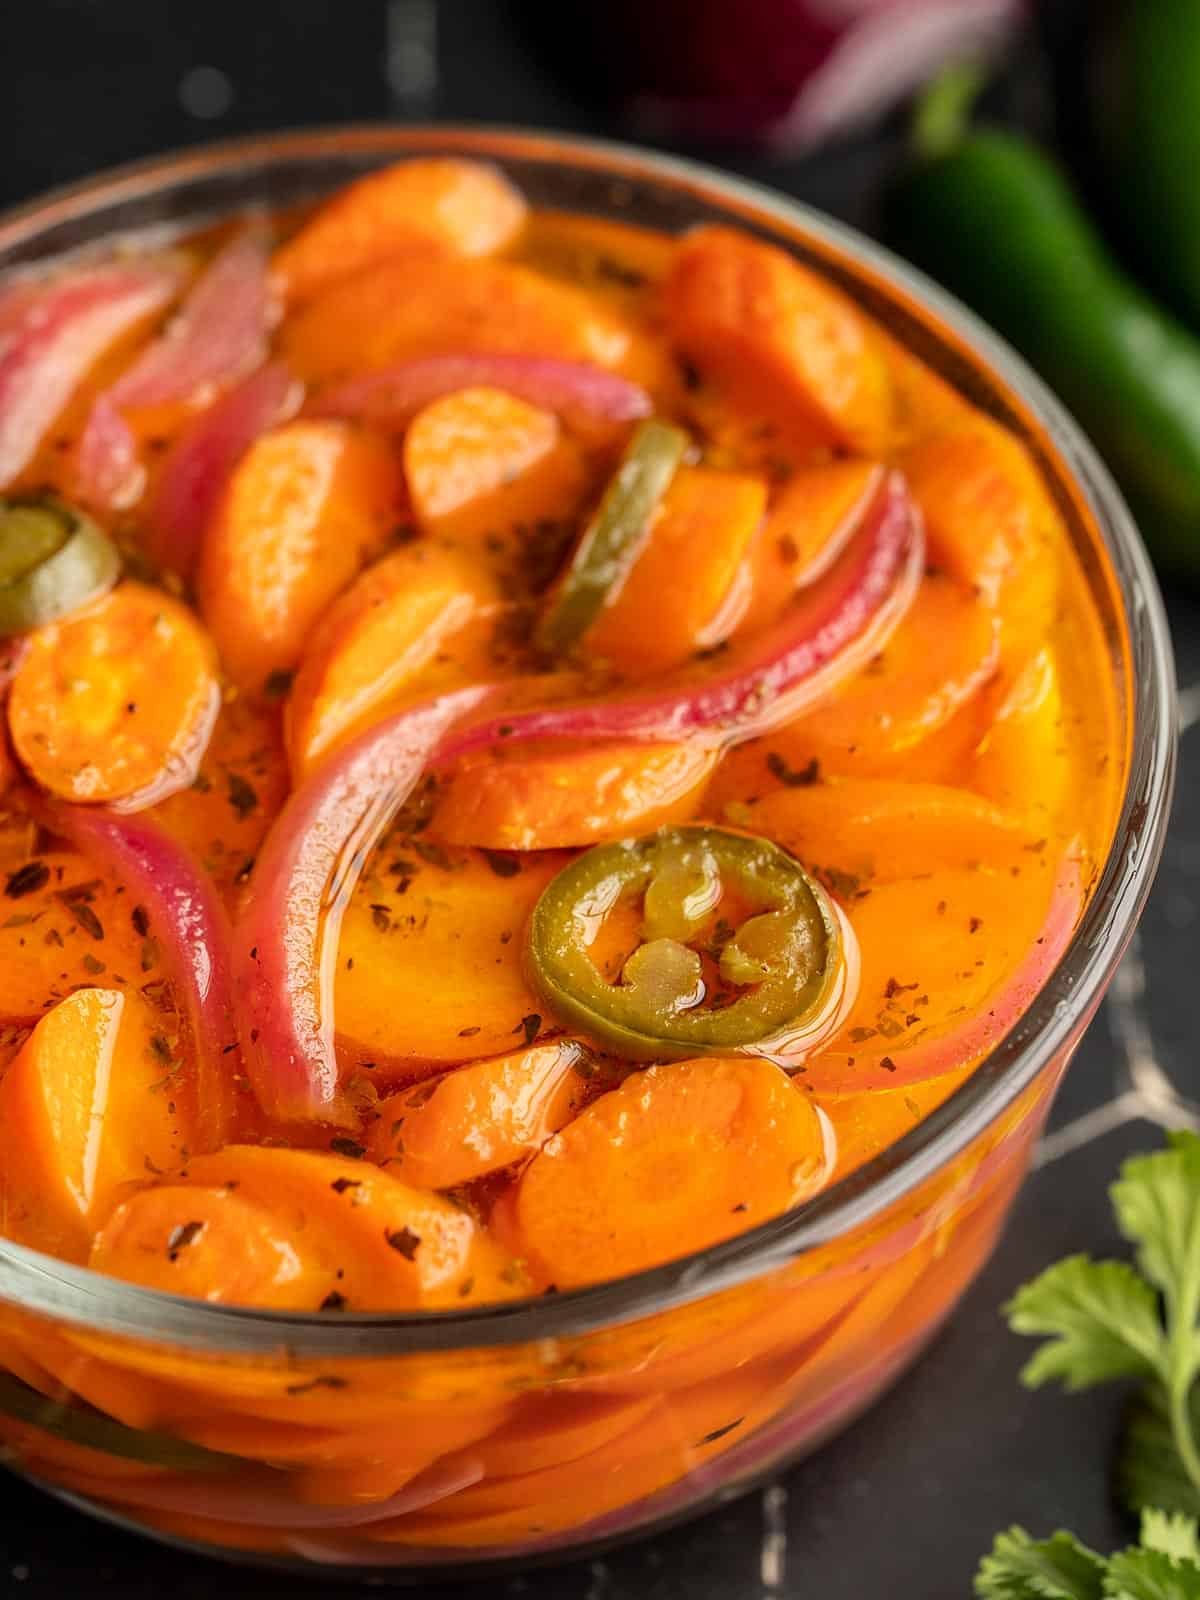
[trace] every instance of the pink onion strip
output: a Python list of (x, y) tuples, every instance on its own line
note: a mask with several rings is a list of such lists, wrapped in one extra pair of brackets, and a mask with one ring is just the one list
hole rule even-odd
[(146, 518), (151, 533), (150, 550), (157, 560), (186, 576), (195, 564), (203, 534), (217, 502), (238, 460), (262, 432), (297, 411), (303, 391), (282, 363), (272, 362), (259, 369), (208, 406), (179, 438), (162, 468)]
[(76, 450), (75, 468), (77, 494), (90, 505), (115, 508), (131, 503), (141, 491), (141, 475), (135, 436), (121, 414), (125, 410), (184, 402), (203, 397), (208, 388), (233, 382), (265, 359), (272, 307), (266, 243), (256, 230), (247, 230), (223, 248), (197, 281), (170, 327), (135, 359), (132, 365), (94, 404)]
[(423, 407), (442, 396), (468, 387), (483, 386), (501, 389), (529, 403), (559, 414), (568, 424), (585, 430), (599, 423), (623, 423), (650, 415), (653, 404), (645, 390), (620, 376), (586, 363), (537, 356), (462, 353), (425, 357), (352, 379), (321, 395), (311, 408), (316, 415), (362, 420), (387, 430), (401, 430)]
[(166, 306), (178, 288), (178, 274), (162, 265), (131, 265), (89, 269), (46, 284), (36, 293), (26, 293), (23, 285), (13, 290), (12, 315), (6, 318), (0, 340), (0, 488), (10, 483), (32, 460), (43, 437), (94, 363), (116, 340), (142, 320)]
[(144, 488), (145, 474), (140, 462), (136, 437), (108, 395), (101, 395), (94, 402), (75, 448), (73, 463), (73, 489), (77, 498), (90, 507), (98, 509), (123, 509), (135, 503)]
[(130, 908), (142, 904), (162, 950), (196, 1065), (199, 1149), (217, 1149), (225, 1142), (232, 1111), (229, 1086), (237, 1067), (233, 978), (230, 960), (231, 934), (226, 914), (213, 883), (188, 851), (149, 817), (115, 814), (105, 809), (79, 806), (39, 796), (30, 802), (30, 810), (42, 827), (64, 838), (89, 859), (112, 870), (126, 887)]
[(281, 1120), (321, 1120), (349, 1127), (358, 1119), (340, 1097), (334, 1038), (333, 995), (339, 933), (344, 910), (367, 857), (426, 768), (484, 744), (532, 739), (619, 738), (744, 740), (809, 705), (883, 642), (912, 599), (923, 569), (924, 545), (920, 520), (899, 474), (891, 474), (865, 520), (860, 536), (816, 594), (763, 640), (715, 665), (703, 683), (661, 683), (632, 698), (525, 710), (512, 709), (510, 685), (475, 685), (409, 709), (367, 731), (319, 769), (289, 800), (261, 849), (234, 948), (239, 1028), (250, 1079), (265, 1110)]
[(719, 744), (735, 743), (768, 732), (824, 699), (841, 680), (877, 652), (912, 602), (924, 569), (924, 538), (920, 517), (900, 473), (889, 472), (863, 516), (857, 535), (817, 587), (799, 594), (779, 622), (742, 647), (713, 657), (706, 679), (667, 677), (617, 701), (599, 698), (581, 704), (543, 707), (514, 719), (501, 713), (465, 732), (454, 755), (503, 739), (645, 739), (655, 741), (707, 739)]

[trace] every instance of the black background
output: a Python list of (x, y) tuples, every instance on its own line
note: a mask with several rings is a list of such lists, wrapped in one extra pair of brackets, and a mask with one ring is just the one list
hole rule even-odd
[[(1123, 1398), (1113, 1391), (1080, 1398), (1024, 1394), (1015, 1378), (1026, 1351), (1003, 1328), (998, 1308), (1021, 1281), (1066, 1252), (1119, 1250), (1103, 1191), (1123, 1154), (1158, 1141), (1152, 1121), (1193, 1125), (1200, 1078), (1195, 1059), (1195, 928), (1200, 892), (1200, 731), (1184, 739), (1181, 792), (1165, 864), (1143, 927), (1144, 1004), (1106, 1006), (1083, 1044), (1052, 1118), (1058, 1130), (1138, 1084), (1143, 1095), (1132, 1115), (1043, 1165), (1030, 1179), (1000, 1249), (952, 1322), (909, 1376), (847, 1433), (781, 1479), (770, 1510), (756, 1493), (700, 1521), (597, 1562), (546, 1570), (502, 1583), (442, 1589), (448, 1600), (525, 1595), (530, 1600), (856, 1600), (869, 1595), (954, 1600), (969, 1593), (973, 1567), (997, 1530), (1016, 1520), (1039, 1533), (1064, 1524), (1103, 1549), (1123, 1541), (1132, 1530), (1110, 1504), (1107, 1471)], [(618, 134), (601, 98), (559, 67), (537, 25), (542, 8), (481, 0), (244, 0), (241, 5), (154, 0), (9, 0), (0, 11), (0, 204), (11, 204), (115, 162), (236, 133), (324, 122), (434, 117)], [(0, 1593), (15, 1600), (61, 1600), (77, 1596), (201, 1600), (212, 1592), (271, 1600), (296, 1592), (296, 1578), (225, 1568), (100, 1527), (10, 1478), (1, 1485)], [(725, 154), (724, 161), (870, 229), (877, 186), (898, 148), (894, 126), (817, 157), (773, 164)], [(1037, 51), (1025, 51), (1000, 90), (1001, 110), (1018, 121), (1043, 125), (1048, 77)], [(1183, 686), (1200, 685), (1200, 607), (1184, 594), (1169, 595)], [(787, 1529), (785, 1557), (762, 1566), (767, 1523)], [(1074, 73), (1064, 8), (1059, 8), (1059, 73)], [(307, 1592), (332, 1598), (360, 1591), (316, 1583)]]

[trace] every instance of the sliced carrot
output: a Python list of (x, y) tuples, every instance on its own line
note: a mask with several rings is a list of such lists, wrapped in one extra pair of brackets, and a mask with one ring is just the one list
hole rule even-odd
[(672, 388), (674, 378), (662, 346), (616, 309), (580, 291), (509, 261), (447, 259), (386, 262), (324, 292), (286, 321), (281, 330), (281, 353), (291, 368), (304, 381), (321, 383), (378, 369), (415, 356), (469, 352), (535, 354), (589, 362), (619, 371), (658, 395)]
[(873, 1088), (856, 1093), (821, 1095), (820, 1106), (832, 1125), (836, 1147), (835, 1176), (839, 1178), (854, 1170), (896, 1142), (936, 1109), (975, 1070), (972, 1063), (953, 1072), (893, 1089)]
[(237, 1145), (188, 1162), (186, 1180), (141, 1192), (121, 1206), (98, 1236), (90, 1262), (95, 1269), (152, 1286), (215, 1301), (310, 1309), (414, 1309), (507, 1298), (520, 1291), (520, 1277), (465, 1211), (434, 1195), (415, 1189), (363, 1161), (308, 1151)]
[(784, 483), (793, 475), (829, 463), (832, 453), (827, 429), (817, 417), (780, 407), (772, 393), (760, 394), (733, 374), (722, 377), (709, 366), (702, 370), (690, 361), (682, 363), (682, 385), (676, 408), (697, 440), (704, 464), (715, 469), (751, 473), (763, 476), (773, 485)]
[(585, 636), (584, 647), (590, 656), (604, 659), (620, 672), (637, 676), (663, 672), (691, 658), (700, 649), (719, 644), (735, 629), (741, 607), (749, 598), (749, 587), (737, 581), (766, 509), (766, 484), (759, 477), (698, 467), (682, 467), (674, 474), (633, 564)]
[(545, 523), (562, 525), (559, 543), (565, 543), (574, 517), (589, 486), (589, 473), (580, 447), (562, 431), (554, 415), (495, 388), (479, 387), (458, 391), (431, 403), (412, 420), (404, 444), (404, 466), (417, 522), (426, 533), (503, 556), (509, 564), (522, 555), (535, 529), (545, 543)]
[(86, 1258), (91, 1235), (124, 1186), (144, 1180), (149, 1172), (170, 1169), (185, 1157), (195, 1114), (193, 1090), (160, 1027), (160, 1018), (134, 993), (85, 988), (63, 1000), (40, 1022), (0, 1083), (0, 1202), (6, 1235), (76, 1261)]
[(488, 644), (503, 608), (498, 587), (483, 565), (464, 553), (420, 541), (403, 547), (366, 570), (328, 610), (310, 636), (286, 706), (286, 734), (291, 767), (298, 779), (334, 747), (420, 684), (427, 692), (488, 674)]
[(499, 170), (485, 163), (455, 158), (413, 159), (368, 175), (342, 190), (274, 254), (273, 267), (291, 302), (309, 298), (335, 281), (391, 257), (427, 252), (475, 256), (491, 254), (506, 247), (518, 235), (526, 219), (526, 206), (520, 194)]
[(165, 981), (153, 930), (144, 910), (131, 903), (119, 879), (98, 870), (83, 856), (52, 849), (14, 861), (0, 879), (0, 1021), (33, 1024), (48, 1008), (78, 988), (92, 988), (102, 979), (107, 988), (144, 989), (152, 1001), (165, 996)]
[(534, 1039), (541, 1025), (540, 1006), (522, 976), (522, 930), (536, 898), (563, 863), (562, 855), (550, 854), (490, 861), (485, 853), (443, 847), (396, 833), (373, 856), (346, 911), (338, 955), (334, 1009), (343, 1063), (372, 1062), (371, 1076), (382, 1081), (428, 1075), (422, 1064), (464, 1061), (507, 1052)]
[(468, 1065), (415, 1089), (406, 1089), (379, 1102), (367, 1145), (371, 1158), (408, 1183), (424, 1188), (445, 1189), (473, 1181), (533, 1154), (583, 1106), (587, 1081), (578, 1069), (585, 1058), (582, 1048), (572, 1041), (561, 1041)]
[(654, 286), (661, 284), (671, 269), (677, 247), (675, 239), (654, 230), (589, 215), (538, 209), (531, 217), (514, 250), (516, 258), (539, 271), (548, 273), (624, 304), (636, 306)]
[(655, 1404), (655, 1398), (554, 1393), (520, 1397), (517, 1413), (473, 1449), (483, 1466), (484, 1481), (538, 1471), (588, 1458), (643, 1419)]
[(49, 791), (71, 801), (144, 806), (186, 787), (194, 778), (216, 720), (220, 699), (213, 646), (189, 609), (160, 591), (128, 580), (84, 612), (34, 631), (9, 691), (8, 724), (19, 759), (37, 782)]
[(726, 1060), (712, 1058), (653, 1066), (628, 1078), (621, 1087), (604, 1095), (548, 1141), (523, 1174), (516, 1195), (516, 1222), (531, 1262), (559, 1287), (578, 1286), (643, 1269), (715, 1243), (780, 1213), (817, 1190), (824, 1180), (826, 1161), (822, 1126), (810, 1101), (773, 1063), (750, 1057)]
[[(359, 1428), (348, 1440), (343, 1459), (326, 1464), (307, 1467), (290, 1478), (289, 1487), (299, 1500), (312, 1504), (341, 1506), (379, 1504), (401, 1491), (417, 1474), (430, 1468), (447, 1454), (468, 1448), (473, 1458), (479, 1443), (512, 1407), (469, 1400), (455, 1407), (447, 1405), (432, 1413), (428, 1408), (407, 1408), (389, 1426), (367, 1432)], [(459, 1482), (473, 1474), (461, 1473)], [(450, 1477), (454, 1475), (453, 1465), (448, 1463)]]
[(95, 1270), (148, 1287), (210, 1301), (285, 1309), (315, 1310), (329, 1290), (334, 1277), (326, 1262), (309, 1251), (296, 1252), (293, 1229), (262, 1207), (242, 1198), (231, 1188), (169, 1183), (140, 1191), (118, 1206), (96, 1237), (89, 1260)]
[(938, 868), (965, 868), (978, 863), (1002, 870), (1020, 862), (1032, 838), (1020, 815), (1005, 810), (969, 790), (943, 785), (887, 779), (835, 779), (815, 784), (775, 790), (753, 808), (754, 827), (813, 866), (879, 884), (922, 875), (935, 863)]
[(957, 581), (928, 575), (907, 614), (883, 650), (820, 707), (765, 738), (733, 750), (722, 764), (709, 797), (709, 807), (719, 808), (735, 800), (752, 800), (779, 786), (798, 785), (822, 775), (890, 777), (939, 782), (956, 782), (983, 730), (984, 691), (999, 665), (995, 616)]
[(890, 390), (885, 366), (866, 319), (839, 291), (781, 250), (721, 225), (696, 228), (682, 243), (665, 290), (668, 325), (672, 337), (689, 358), (749, 404), (820, 426), (828, 442), (875, 454), (886, 444), (891, 423)]
[(829, 462), (795, 473), (777, 495), (751, 552), (750, 598), (736, 632), (747, 636), (773, 621), (788, 604), (797, 588), (815, 579), (824, 568), (824, 562), (838, 552), (878, 490), (883, 467), (874, 462), (856, 459)]
[(1003, 679), (998, 705), (973, 760), (967, 781), (983, 795), (1023, 817), (1034, 829), (1062, 830), (1064, 823), (1064, 804), (1071, 788), (1073, 767), (1071, 740), (1054, 651), (1046, 646), (1016, 665)]
[(295, 669), (314, 623), (363, 566), (381, 554), (394, 534), (405, 507), (402, 473), (394, 452), (386, 440), (337, 421), (296, 421), (264, 434), (240, 459), (205, 536), (198, 576), (198, 605), (215, 639), (225, 669), (238, 686), (257, 697), (270, 692), (279, 675)]
[(960, 427), (978, 414), (961, 393), (880, 326), (873, 331), (887, 363), (893, 399), (893, 410), (889, 452), (894, 453)]
[(584, 213), (540, 207), (531, 214), (525, 229), (512, 254), (544, 271), (555, 272), (571, 282), (584, 281), (589, 288), (632, 291), (665, 279), (672, 265), (677, 247), (676, 239), (657, 230)]
[(805, 1082), (820, 1094), (905, 1086), (906, 1050), (952, 1029), (965, 1019), (986, 1013), (990, 998), (1027, 955), (1040, 934), (1050, 901), (1053, 867), (1049, 854), (1030, 850), (1014, 876), (1013, 867), (938, 870), (920, 877), (871, 887), (869, 894), (849, 899), (847, 908), (863, 961), (858, 996), (842, 1030), (821, 1053), (806, 1062)]
[(900, 464), (925, 518), (931, 561), (959, 580), (973, 586), (987, 604), (999, 608), (1006, 642), (1042, 637), (1047, 617), (1053, 615), (1058, 576), (1056, 551), (1065, 537), (1056, 511), (1024, 446), (1001, 426), (978, 414), (956, 430), (929, 438), (900, 456)]
[(628, 1418), (628, 1425), (597, 1445), (588, 1455), (507, 1477), (485, 1479), (426, 1509), (373, 1527), (373, 1536), (381, 1541), (436, 1546), (499, 1546), (587, 1523), (673, 1482), (748, 1437), (779, 1386), (778, 1369), (763, 1362), (724, 1379), (670, 1395)]
[(289, 777), (277, 707), (256, 705), (244, 696), (234, 695), (224, 700), (210, 741), (192, 785), (155, 807), (154, 816), (170, 833), (188, 847), (213, 878), (232, 909), (240, 898), (261, 842), (288, 795)]
[(501, 747), (464, 757), (453, 770), (439, 796), (432, 826), (438, 838), (495, 850), (543, 850), (584, 845), (652, 830), (696, 815), (706, 785), (717, 763), (718, 752), (698, 744), (626, 743)]

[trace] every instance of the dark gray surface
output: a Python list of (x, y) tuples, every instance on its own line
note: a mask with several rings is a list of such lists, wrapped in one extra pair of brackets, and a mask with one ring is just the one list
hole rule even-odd
[[(997, 1310), (1018, 1284), (1063, 1253), (1118, 1249), (1103, 1191), (1124, 1154), (1158, 1141), (1154, 1124), (1193, 1123), (1200, 1094), (1195, 1013), (1196, 921), (1200, 903), (1200, 730), (1184, 738), (1179, 797), (1165, 862), (1133, 961), (1082, 1045), (1056, 1106), (1042, 1165), (1030, 1178), (1001, 1247), (951, 1323), (912, 1372), (857, 1425), (773, 1486), (702, 1520), (594, 1563), (548, 1570), (504, 1584), (442, 1589), (447, 1600), (524, 1595), (530, 1600), (859, 1600), (868, 1594), (959, 1600), (995, 1530), (1017, 1519), (1037, 1531), (1066, 1524), (1103, 1549), (1129, 1532), (1108, 1501), (1107, 1466), (1122, 1401), (1115, 1391), (1077, 1398), (1024, 1394), (1015, 1381), (1025, 1350), (1002, 1326)], [(44, 0), (1, 10), (0, 55), (10, 66), (0, 104), (0, 204), (108, 164), (194, 140), (269, 127), (401, 113), (611, 131), (546, 75), (501, 4), (462, 0), (440, 6), (437, 39), (431, 36), (429, 4), (367, 0), (252, 0), (240, 7), (164, 5), (162, 0)], [(99, 1596), (207, 1600), (214, 1587), (232, 1600), (312, 1593), (332, 1599), (358, 1590), (220, 1567), (107, 1530), (9, 1479), (0, 1524), (0, 1595), (35, 1600)], [(888, 157), (886, 141), (873, 140), (817, 162), (744, 169), (856, 222), (869, 223), (871, 184)], [(1170, 597), (1188, 713), (1200, 718), (1200, 605), (1182, 596)]]

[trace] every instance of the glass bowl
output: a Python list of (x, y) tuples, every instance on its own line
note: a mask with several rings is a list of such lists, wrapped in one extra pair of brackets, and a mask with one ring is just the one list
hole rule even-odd
[(0, 1240), (0, 1440), (12, 1465), (75, 1504), (146, 1533), (213, 1554), (401, 1581), (476, 1575), (602, 1548), (734, 1496), (847, 1423), (914, 1358), (988, 1257), (1017, 1190), (1056, 1087), (1134, 929), (1159, 855), (1170, 803), (1175, 723), (1170, 645), (1156, 585), (1131, 517), (1087, 441), (1043, 386), (1006, 347), (942, 292), (866, 240), (786, 199), (695, 165), (627, 148), (506, 131), (369, 127), (265, 137), (147, 162), (47, 197), (0, 220), (0, 268), (82, 249), (117, 231), (170, 230), (255, 203), (283, 206), (311, 199), (378, 165), (413, 153), (474, 154), (498, 162), (534, 202), (677, 231), (701, 221), (730, 220), (785, 247), (845, 288), (901, 342), (1026, 441), (1062, 514), (1103, 621), (1122, 718), (1126, 780), (1117, 834), (1098, 885), (1062, 962), (1024, 1017), (971, 1078), (899, 1142), (801, 1208), (705, 1252), (602, 1286), (460, 1314), (304, 1316), (207, 1305), (118, 1283)]

